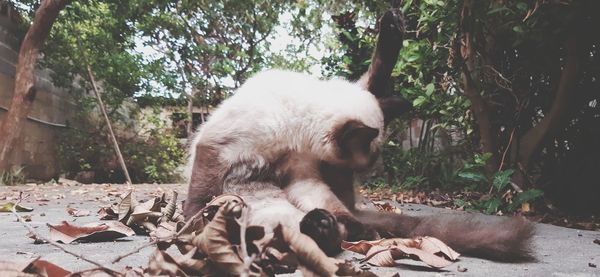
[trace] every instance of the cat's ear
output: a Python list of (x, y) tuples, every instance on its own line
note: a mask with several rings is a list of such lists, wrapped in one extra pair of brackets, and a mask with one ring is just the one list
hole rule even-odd
[(336, 132), (336, 141), (340, 150), (340, 157), (345, 160), (349, 161), (353, 166), (360, 167), (365, 167), (370, 165), (372, 155), (370, 147), (372, 142), (379, 134), (379, 130), (375, 128), (370, 127), (359, 121), (351, 120), (342, 125), (340, 129)]
[(412, 105), (409, 101), (404, 98), (400, 96), (391, 96), (387, 97), (378, 99), (380, 107), (382, 111), (384, 116), (384, 120), (385, 124), (389, 123), (392, 120), (404, 114), (412, 109)]

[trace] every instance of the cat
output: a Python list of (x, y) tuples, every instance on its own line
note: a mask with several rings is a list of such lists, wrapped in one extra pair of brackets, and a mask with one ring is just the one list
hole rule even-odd
[(249, 223), (274, 228), (278, 223), (311, 236), (328, 255), (339, 253), (341, 240), (375, 239), (380, 235), (408, 237), (424, 235), (435, 236), (461, 252), (499, 260), (516, 260), (530, 258), (529, 240), (533, 233), (533, 225), (520, 218), (496, 218), (480, 216), (457, 216), (413, 217), (356, 210), (353, 185), (354, 172), (367, 170), (379, 156), (384, 139), (385, 123), (410, 109), (410, 103), (399, 97), (385, 97), (384, 93), (402, 41), (401, 28), (393, 13), (387, 12), (381, 20), (379, 39), (368, 71), (357, 83), (340, 79), (321, 80), (304, 74), (280, 70), (270, 70), (257, 74), (246, 81), (233, 95), (218, 106), (194, 137), (191, 144), (187, 173), (189, 180), (188, 196), (184, 208), (184, 217), (191, 217), (216, 195), (231, 193), (241, 195), (251, 209)]

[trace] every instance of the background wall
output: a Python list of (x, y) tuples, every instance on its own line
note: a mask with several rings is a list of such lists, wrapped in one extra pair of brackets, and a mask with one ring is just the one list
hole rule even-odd
[[(59, 135), (67, 126), (75, 108), (70, 96), (66, 91), (53, 86), (50, 80), (48, 70), (37, 70), (36, 75), (36, 83), (37, 95), (31, 112), (21, 131), (21, 139), (16, 145), (10, 157), (11, 163), (18, 167), (23, 167), (26, 177), (37, 179), (46, 180), (56, 177), (59, 173), (58, 161), (55, 150)], [(26, 30), (20, 23), (19, 17), (11, 8), (0, 1), (0, 120), (2, 120), (10, 106), (14, 89), (15, 66), (17, 62), (20, 41)]]

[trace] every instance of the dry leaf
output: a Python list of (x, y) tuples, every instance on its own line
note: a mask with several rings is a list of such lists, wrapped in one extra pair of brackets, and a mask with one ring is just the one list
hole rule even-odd
[(50, 229), (50, 239), (54, 241), (62, 242), (67, 244), (77, 240), (78, 241), (98, 242), (101, 241), (112, 241), (118, 238), (135, 235), (134, 231), (128, 227), (117, 221), (101, 223), (94, 223), (84, 226), (72, 225), (65, 221), (58, 225), (53, 225), (47, 224)]
[(310, 237), (281, 225), (278, 225), (274, 230), (274, 238), (280, 240), (285, 243), (293, 253), (297, 255), (300, 264), (308, 268), (320, 276), (334, 276), (338, 268), (335, 259), (328, 257)]
[(445, 267), (452, 264), (453, 262), (445, 259), (432, 253), (430, 253), (418, 248), (413, 248), (407, 247), (403, 245), (399, 245), (394, 248), (390, 249), (392, 256), (396, 259), (409, 258), (415, 260), (419, 260), (423, 262), (429, 266), (435, 268), (440, 268)]
[(391, 247), (385, 246), (376, 245), (371, 247), (367, 253), (366, 256), (361, 262), (367, 262), (372, 265), (379, 266), (387, 267), (391, 267), (395, 266), (395, 260), (391, 252)]
[(24, 271), (30, 273), (35, 273), (41, 275), (45, 275), (49, 277), (61, 277), (68, 276), (72, 273), (52, 263), (47, 261), (38, 259), (32, 262)]
[(86, 210), (79, 210), (75, 208), (69, 207), (67, 207), (67, 213), (72, 216), (75, 217), (81, 217), (88, 216), (90, 215), (90, 211)]
[(346, 276), (365, 277), (377, 277), (377, 275), (367, 270), (364, 270), (349, 262), (347, 261), (343, 261), (345, 262), (341, 262), (337, 263), (339, 269), (336, 273), (337, 275), (342, 276)]
[(440, 240), (434, 237), (430, 237), (426, 236), (427, 237), (421, 237), (420, 247), (419, 248), (429, 253), (436, 254), (440, 253), (444, 255), (448, 260), (454, 261), (458, 259), (460, 255), (459, 253), (455, 251), (447, 245)]
[(118, 214), (111, 208), (113, 207), (103, 207), (99, 209), (97, 213), (100, 220), (117, 220), (118, 218)]
[(133, 211), (133, 207), (138, 204), (137, 203), (137, 202), (134, 195), (133, 194), (133, 189), (129, 189), (125, 194), (122, 198), (122, 199), (117, 208), (118, 212), (118, 220), (123, 223), (126, 223), (127, 218), (131, 213)]
[(400, 214), (402, 213), (401, 209), (392, 205), (388, 202), (384, 201), (372, 201), (372, 202), (377, 209), (378, 211), (387, 212), (391, 212), (395, 213)]
[(344, 250), (346, 250), (365, 255), (373, 245), (375, 245), (379, 244), (382, 240), (371, 241), (361, 240), (362, 241), (354, 242), (342, 241), (341, 248)]
[(181, 268), (187, 273), (194, 276), (203, 276), (210, 275), (210, 272), (214, 272), (214, 269), (212, 268), (210, 263), (205, 260), (195, 259), (194, 256), (197, 252), (197, 248), (194, 247), (184, 255), (179, 257), (175, 258), (175, 262), (180, 265)]
[(239, 276), (244, 270), (244, 264), (240, 257), (235, 251), (228, 239), (228, 235), (226, 227), (226, 217), (232, 217), (235, 212), (235, 208), (240, 206), (239, 204), (232, 202), (228, 202), (219, 208), (212, 221), (208, 223), (200, 234), (193, 239), (193, 243), (202, 253), (206, 254), (209, 260), (221, 271), (225, 274)]
[(30, 261), (25, 263), (21, 263), (11, 262), (0, 261), (0, 276), (11, 276), (34, 277), (38, 275), (23, 273), (24, 269), (32, 262)]
[(422, 261), (429, 266), (437, 268), (445, 267), (449, 265), (461, 255), (456, 252), (441, 241), (432, 237), (419, 237), (414, 239), (402, 239), (398, 238), (373, 241), (345, 242), (342, 243), (342, 249), (366, 255), (366, 257), (362, 260), (376, 266), (395, 266), (395, 260), (405, 258), (409, 258)]
[(0, 276), (13, 276), (22, 277), (37, 276), (60, 277), (68, 276), (72, 273), (54, 264), (44, 260), (40, 260), (39, 258), (36, 258), (22, 263), (8, 262), (0, 262)]
[(176, 191), (171, 191), (171, 196), (169, 201), (166, 206), (163, 210), (163, 215), (160, 220), (160, 222), (165, 222), (173, 219), (174, 216), (176, 211), (177, 205), (177, 197), (178, 195)]
[(152, 254), (149, 261), (147, 272), (152, 276), (164, 275), (175, 276), (188, 276), (180, 267), (180, 265), (168, 254), (158, 249), (156, 249)]

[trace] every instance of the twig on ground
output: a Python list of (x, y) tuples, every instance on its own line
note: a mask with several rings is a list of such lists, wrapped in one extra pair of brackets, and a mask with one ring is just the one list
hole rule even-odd
[(187, 220), (183, 227), (175, 234), (171, 236), (163, 238), (158, 238), (152, 241), (150, 241), (124, 254), (120, 255), (111, 261), (113, 264), (118, 262), (127, 257), (137, 253), (143, 249), (164, 241), (167, 241), (176, 239), (185, 232), (185, 230), (189, 228), (198, 217), (200, 217), (205, 210), (209, 206), (207, 205), (193, 216)]
[(77, 258), (87, 262), (112, 273), (117, 275), (121, 275), (118, 272), (86, 257), (81, 254), (72, 251), (66, 248), (62, 245), (45, 237), (40, 234), (16, 212), (16, 208), (20, 203), (23, 199), (22, 194), (24, 193), (21, 191), (19, 195), (19, 199), (13, 206), (11, 210), (12, 213), (23, 226), (32, 234), (36, 237), (47, 242), (51, 245), (59, 249), (65, 253), (69, 254)]

